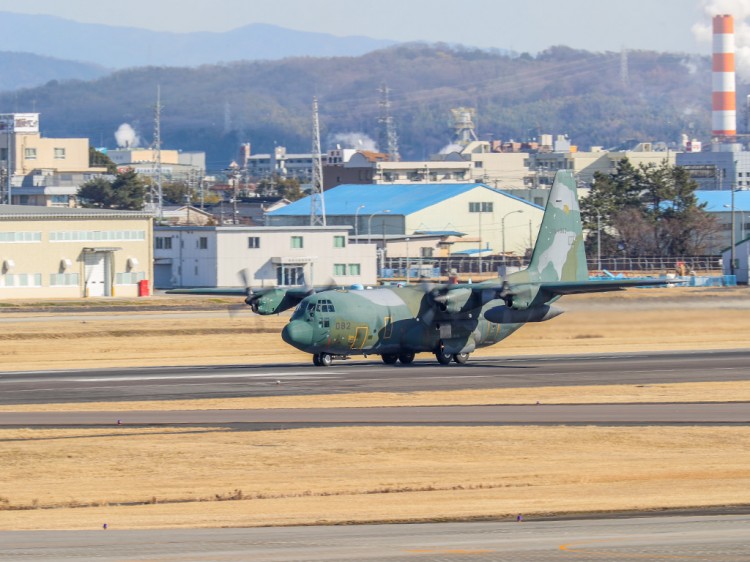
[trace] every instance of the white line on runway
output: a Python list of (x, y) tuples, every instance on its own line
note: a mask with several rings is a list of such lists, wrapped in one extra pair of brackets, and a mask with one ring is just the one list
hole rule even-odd
[(167, 380), (212, 379), (245, 378), (287, 378), (291, 377), (295, 378), (302, 377), (308, 378), (313, 375), (316, 378), (321, 378), (327, 375), (335, 375), (335, 372), (327, 371), (329, 372), (315, 372), (314, 375), (310, 373), (294, 372), (259, 373), (223, 374), (176, 375), (150, 376), (101, 377), (91, 378), (64, 379), (73, 382), (130, 382), (134, 381)]

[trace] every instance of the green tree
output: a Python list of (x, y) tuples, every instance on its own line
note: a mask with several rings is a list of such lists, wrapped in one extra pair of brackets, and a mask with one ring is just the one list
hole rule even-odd
[(108, 174), (117, 174), (117, 166), (108, 156), (92, 147), (89, 147), (89, 167), (105, 167)]
[(622, 251), (631, 256), (683, 256), (701, 254), (705, 249), (706, 241), (716, 230), (715, 221), (698, 202), (695, 192), (697, 185), (683, 168), (669, 165), (665, 160), (659, 165), (651, 164), (634, 167), (626, 159), (622, 159), (613, 174), (595, 174), (589, 197), (580, 202), (584, 226), (589, 232), (586, 242), (588, 252), (594, 251), (597, 240), (597, 215), (600, 220), (600, 231), (603, 253), (610, 254)]
[(143, 209), (146, 187), (142, 179), (133, 169), (129, 169), (116, 175), (115, 179), (111, 182), (103, 177), (97, 177), (83, 184), (78, 191), (78, 197), (83, 207), (92, 208), (127, 210), (139, 210)]
[(197, 199), (197, 195), (186, 182), (172, 181), (163, 183), (162, 188), (162, 197), (165, 204), (184, 205), (190, 200), (191, 204), (194, 204)]
[(279, 192), (282, 197), (292, 202), (305, 197), (305, 193), (302, 191), (300, 183), (297, 178), (289, 178), (279, 181)]

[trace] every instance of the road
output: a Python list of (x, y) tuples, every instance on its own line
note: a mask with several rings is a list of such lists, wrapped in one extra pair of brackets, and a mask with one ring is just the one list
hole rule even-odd
[(376, 359), (364, 362), (337, 361), (329, 368), (314, 367), (310, 364), (253, 365), (147, 368), (67, 371), (0, 372), (0, 405), (69, 402), (245, 397), (250, 396), (277, 396), (366, 392), (406, 392), (442, 390), (621, 384), (646, 384), (709, 381), (750, 380), (750, 350), (710, 351), (627, 354), (499, 358), (471, 358), (467, 365), (439, 366), (431, 355), (420, 355), (414, 364), (386, 366)]
[(0, 533), (0, 560), (50, 560), (101, 561), (124, 560), (135, 561), (156, 560), (290, 562), (353, 560), (364, 562), (408, 561), (453, 562), (467, 561), (612, 560), (672, 560), (740, 562), (750, 559), (750, 515), (724, 515), (720, 516), (671, 516), (584, 520), (458, 523), (230, 529), (194, 529), (182, 530), (53, 532), (39, 531)]

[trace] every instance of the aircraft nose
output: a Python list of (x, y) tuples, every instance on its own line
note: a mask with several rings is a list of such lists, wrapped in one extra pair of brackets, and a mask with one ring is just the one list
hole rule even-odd
[(295, 320), (289, 323), (283, 328), (281, 336), (284, 341), (289, 344), (296, 347), (304, 347), (312, 344), (313, 334), (312, 326), (308, 323), (303, 321)]

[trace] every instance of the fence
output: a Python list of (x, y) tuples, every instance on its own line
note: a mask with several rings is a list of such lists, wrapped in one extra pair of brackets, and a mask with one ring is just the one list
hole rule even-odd
[[(480, 258), (460, 256), (460, 257), (424, 258), (408, 258), (401, 257), (385, 258), (381, 278), (409, 278), (416, 279), (422, 277), (433, 279), (447, 276), (453, 271), (462, 276), (471, 274), (483, 276), (494, 276), (506, 268), (509, 272), (524, 268), (529, 264), (527, 259), (516, 257), (489, 256)], [(601, 270), (597, 258), (588, 258), (588, 269), (593, 274), (605, 270), (613, 273), (678, 272), (690, 273), (695, 272), (721, 274), (721, 258), (709, 254), (706, 256), (674, 257), (640, 257), (636, 258), (618, 257), (601, 257)]]

